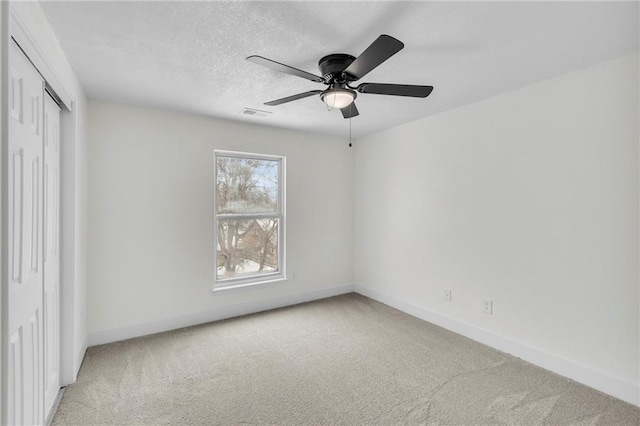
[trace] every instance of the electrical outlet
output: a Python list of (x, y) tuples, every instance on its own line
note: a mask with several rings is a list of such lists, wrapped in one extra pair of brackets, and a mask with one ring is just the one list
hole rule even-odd
[(453, 301), (452, 300), (452, 291), (450, 289), (446, 289), (444, 292), (444, 299), (449, 302)]
[(489, 299), (484, 299), (483, 302), (483, 311), (488, 314), (492, 314), (493, 312), (493, 301)]

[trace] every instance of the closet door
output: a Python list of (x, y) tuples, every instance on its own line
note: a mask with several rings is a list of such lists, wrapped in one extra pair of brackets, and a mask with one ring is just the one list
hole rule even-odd
[(42, 190), (43, 174), (43, 104), (44, 82), (39, 74), (17, 46), (12, 41), (9, 54), (9, 109), (8, 190), (9, 204), (8, 227), (8, 337), (8, 424), (43, 424), (43, 419), (43, 296), (43, 229), (43, 195)]
[(59, 201), (60, 151), (60, 109), (48, 94), (44, 96), (44, 242), (44, 304), (43, 308), (44, 320), (44, 409), (45, 416), (50, 411), (60, 387), (60, 362), (59, 358), (60, 350), (60, 314), (59, 310), (60, 300), (60, 272), (59, 241), (60, 221), (59, 217), (60, 207)]

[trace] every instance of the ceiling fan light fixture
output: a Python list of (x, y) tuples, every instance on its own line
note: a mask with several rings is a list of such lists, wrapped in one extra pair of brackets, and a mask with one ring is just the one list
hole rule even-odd
[(337, 108), (337, 109), (341, 109), (346, 107), (350, 105), (355, 99), (357, 95), (354, 91), (348, 89), (338, 88), (332, 88), (325, 91), (321, 94), (321, 98), (325, 103), (330, 110)]

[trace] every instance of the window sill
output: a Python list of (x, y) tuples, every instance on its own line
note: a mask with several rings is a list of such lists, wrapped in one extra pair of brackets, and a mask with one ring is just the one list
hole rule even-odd
[(268, 286), (285, 283), (289, 280), (285, 277), (279, 277), (273, 279), (242, 284), (232, 285), (227, 286), (223, 287), (213, 288), (212, 287), (211, 292), (215, 294), (220, 293), (230, 292), (235, 290), (239, 290), (260, 287), (264, 286)]

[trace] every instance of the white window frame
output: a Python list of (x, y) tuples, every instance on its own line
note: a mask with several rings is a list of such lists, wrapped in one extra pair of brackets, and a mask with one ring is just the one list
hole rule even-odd
[[(214, 224), (213, 228), (214, 248), (213, 260), (214, 264), (213, 291), (218, 291), (277, 282), (286, 280), (286, 265), (285, 234), (286, 222), (285, 214), (286, 168), (286, 156), (222, 150), (214, 150), (214, 182), (213, 205)], [(249, 276), (219, 280), (217, 276), (218, 236), (218, 220), (256, 219), (267, 218), (279, 218), (278, 229), (278, 270), (270, 273), (265, 273)], [(217, 161), (218, 157), (230, 157), (248, 159), (275, 161), (279, 162), (278, 173), (278, 189), (277, 212), (272, 214), (217, 214)]]

